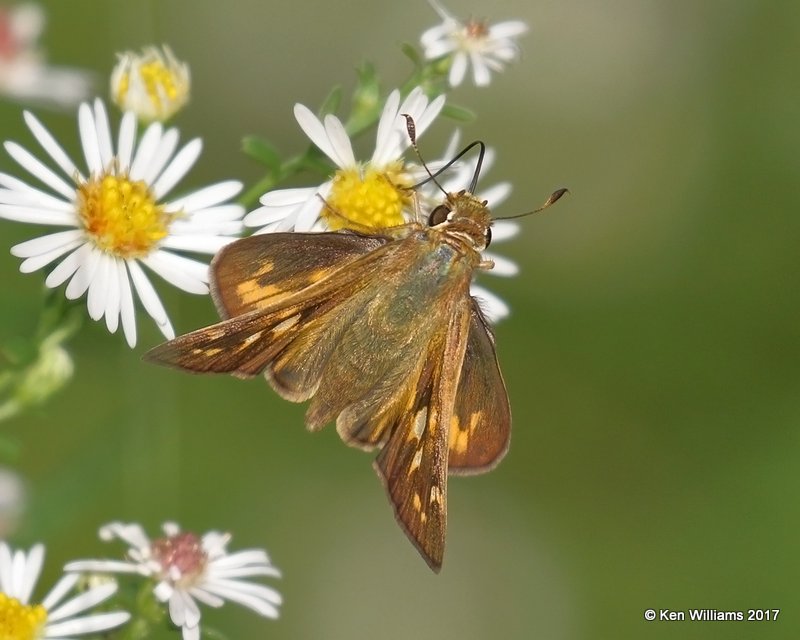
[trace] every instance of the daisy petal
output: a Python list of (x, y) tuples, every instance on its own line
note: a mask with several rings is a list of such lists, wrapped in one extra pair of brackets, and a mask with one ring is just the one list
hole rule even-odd
[(125, 172), (130, 169), (137, 127), (137, 123), (135, 115), (131, 112), (126, 112), (123, 116), (120, 126), (118, 137), (118, 158), (120, 171)]
[(47, 185), (65, 197), (69, 200), (74, 199), (74, 189), (38, 160), (25, 149), (16, 143), (8, 140), (4, 145), (7, 151), (15, 161), (43, 183)]
[(110, 128), (108, 116), (102, 101), (98, 97), (94, 103), (94, 113), (101, 164), (103, 170), (108, 170), (111, 166), (112, 161), (114, 156), (113, 152)]
[(82, 103), (79, 108), (79, 126), (81, 143), (89, 171), (90, 176), (100, 176), (104, 169), (101, 157), (99, 144), (97, 127), (91, 109), (87, 103)]
[(150, 185), (159, 175), (171, 157), (177, 147), (179, 137), (177, 129), (171, 127), (163, 135), (150, 163), (147, 168), (142, 179)]
[(312, 142), (326, 155), (334, 162), (338, 164), (338, 154), (328, 138), (324, 125), (319, 120), (308, 108), (301, 104), (296, 104), (294, 108), (294, 115), (300, 127)]
[(106, 582), (72, 598), (57, 608), (48, 610), (48, 621), (52, 620), (57, 621), (75, 615), (93, 607), (107, 599), (118, 590), (116, 582)]
[(77, 176), (79, 180), (84, 181), (83, 177), (74, 164), (49, 132), (33, 114), (27, 111), (23, 111), (23, 116), (27, 125), (41, 146), (48, 154), (59, 166), (65, 174), (71, 178)]
[(87, 257), (91, 251), (91, 245), (84, 243), (71, 253), (54, 268), (47, 277), (45, 281), (46, 286), (50, 288), (55, 288), (59, 286), (73, 275)]
[(130, 348), (136, 347), (137, 337), (133, 299), (129, 280), (126, 269), (120, 267), (117, 271), (119, 280), (120, 298), (120, 316), (124, 334), (127, 342)]
[(203, 263), (164, 251), (160, 251), (141, 259), (142, 263), (151, 269), (169, 283), (189, 293), (204, 294), (208, 292), (208, 267)]
[[(234, 180), (216, 183), (190, 193), (176, 200), (169, 202), (166, 206), (168, 210), (173, 211), (181, 210), (188, 211), (199, 209), (205, 209), (229, 200), (235, 196), (241, 191), (242, 183)], [(237, 205), (228, 205), (232, 207), (238, 207), (243, 213), (243, 209)]]
[(156, 122), (148, 126), (143, 135), (137, 148), (130, 170), (130, 178), (133, 180), (141, 180), (148, 167), (153, 155), (158, 147), (161, 139), (163, 128), (160, 123)]
[(31, 273), (40, 269), (81, 245), (85, 241), (81, 236), (69, 242), (58, 246), (34, 256), (25, 259), (20, 265), (19, 270), (23, 273)]
[(156, 323), (169, 340), (175, 337), (174, 331), (170, 323), (165, 309), (152, 285), (135, 260), (128, 260), (127, 266), (130, 273), (132, 282), (137, 293), (146, 311), (156, 322)]
[(198, 137), (185, 145), (177, 154), (152, 187), (152, 190), (156, 198), (160, 199), (165, 195), (186, 175), (198, 158), (202, 150), (202, 142)]
[(70, 640), (69, 636), (95, 633), (113, 628), (122, 625), (130, 619), (130, 614), (126, 612), (112, 612), (82, 617), (52, 625), (47, 624), (45, 638), (51, 638), (54, 640)]

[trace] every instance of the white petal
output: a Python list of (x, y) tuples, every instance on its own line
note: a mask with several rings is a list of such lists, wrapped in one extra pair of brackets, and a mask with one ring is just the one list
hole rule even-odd
[(175, 337), (174, 331), (169, 321), (166, 311), (155, 290), (150, 282), (135, 260), (129, 260), (126, 263), (131, 276), (132, 283), (147, 313), (154, 319), (156, 323), (169, 340)]
[(480, 192), (480, 197), (488, 201), (490, 207), (494, 209), (498, 206), (510, 195), (512, 188), (511, 184), (508, 182), (501, 182), (491, 187)]
[(86, 561), (75, 561), (65, 565), (64, 570), (70, 572), (127, 573), (143, 574), (141, 566), (133, 563), (121, 561), (99, 560), (100, 561), (88, 560)]
[(294, 231), (304, 232), (309, 231), (313, 225), (320, 217), (323, 206), (323, 199), (326, 199), (331, 190), (332, 182), (326, 182), (321, 185), (315, 197), (306, 201), (298, 211), (294, 226)]
[(108, 293), (106, 301), (106, 308), (104, 313), (106, 321), (106, 325), (110, 333), (115, 333), (118, 327), (120, 311), (120, 302), (121, 294), (119, 286), (119, 271), (125, 268), (123, 263), (118, 259), (112, 256), (108, 281)]
[(34, 587), (41, 571), (44, 557), (44, 547), (41, 543), (32, 547), (28, 554), (25, 571), (19, 586), (18, 599), (22, 602), (29, 602)]
[(476, 52), (471, 52), (470, 57), (473, 68), (473, 78), (476, 85), (480, 87), (487, 86), (490, 84), (491, 76), (490, 72), (486, 65), (482, 56)]
[(464, 78), (467, 69), (468, 61), (466, 54), (460, 51), (455, 54), (452, 61), (448, 79), (451, 86), (456, 87), (460, 85)]
[(103, 103), (98, 97), (94, 103), (94, 112), (97, 136), (101, 162), (103, 170), (108, 170), (111, 166), (114, 155), (113, 151), (110, 127), (107, 113)]
[(23, 260), (19, 267), (20, 272), (25, 273), (31, 273), (38, 270), (81, 245), (85, 241), (81, 236), (72, 241)]
[(12, 570), (13, 560), (9, 546), (4, 542), (0, 542), (0, 590), (9, 595), (13, 584), (12, 583), (13, 574)]
[(453, 39), (442, 39), (424, 45), (425, 48), (424, 55), (426, 59), (435, 59), (451, 53), (458, 48), (457, 42)]
[(156, 198), (160, 199), (168, 193), (188, 172), (194, 164), (202, 151), (202, 142), (199, 138), (195, 138), (184, 146), (177, 154), (169, 165), (159, 178), (152, 188), (153, 193)]
[[(171, 224), (170, 230), (171, 236), (184, 236), (188, 235), (197, 236), (227, 236), (227, 242), (235, 238), (230, 236), (238, 236), (243, 230), (243, 225), (239, 220), (229, 221), (198, 221), (190, 220), (182, 221), (180, 220)], [(167, 246), (171, 239), (169, 235), (161, 244), (161, 246)]]
[(65, 292), (67, 299), (74, 300), (82, 296), (88, 289), (95, 275), (100, 258), (101, 252), (92, 246), (85, 259), (80, 265), (67, 286)]
[(45, 209), (11, 205), (0, 205), (0, 218), (27, 223), (63, 226), (75, 226), (75, 217), (73, 214)]
[(299, 125), (313, 143), (326, 155), (334, 162), (338, 164), (338, 154), (328, 138), (325, 127), (313, 113), (308, 108), (301, 104), (296, 104), (294, 108), (294, 115)]
[(225, 600), (218, 596), (211, 594), (204, 590), (196, 587), (194, 587), (189, 590), (190, 595), (197, 600), (206, 605), (216, 608), (223, 606), (225, 602)]
[(489, 37), (492, 39), (502, 39), (513, 38), (525, 34), (530, 30), (526, 22), (516, 21), (506, 21), (490, 26), (489, 31)]
[(105, 312), (109, 287), (108, 286), (108, 280), (111, 275), (111, 271), (113, 258), (102, 252), (97, 251), (98, 260), (95, 272), (88, 289), (87, 304), (88, 312), (91, 319), (96, 321), (100, 319)]
[(199, 223), (226, 222), (233, 221), (240, 222), (245, 210), (241, 205), (231, 204), (223, 204), (191, 211), (188, 224)]
[(261, 196), (259, 200), (261, 204), (268, 207), (272, 207), (290, 205), (296, 205), (306, 201), (306, 200), (317, 192), (317, 188), (287, 188), (268, 192)]
[(118, 522), (111, 522), (101, 527), (98, 533), (101, 540), (110, 541), (117, 538), (138, 549), (146, 549), (150, 547), (150, 540), (141, 525), (137, 524), (129, 524)]
[(25, 149), (16, 143), (11, 141), (7, 141), (4, 146), (8, 152), (21, 166), (48, 186), (58, 192), (69, 200), (73, 200), (75, 196), (75, 189), (71, 187)]
[(137, 339), (135, 317), (133, 299), (129, 280), (126, 269), (118, 269), (118, 273), (120, 294), (120, 313), (121, 321), (126, 340), (130, 348), (135, 347)]
[(235, 238), (218, 236), (196, 235), (171, 235), (161, 242), (161, 247), (169, 249), (187, 251), (214, 255), (223, 247), (235, 240)]
[(26, 577), (25, 570), (27, 565), (25, 553), (21, 550), (17, 550), (13, 555), (11, 568), (12, 574), (11, 582), (13, 594), (8, 594), (19, 599), (27, 605), (27, 600), (21, 598), (22, 594), (22, 590)]
[(50, 591), (41, 603), (48, 611), (56, 606), (72, 588), (77, 582), (80, 576), (75, 574), (63, 576)]
[(142, 259), (142, 263), (151, 269), (169, 283), (188, 293), (201, 294), (208, 293), (208, 269), (207, 265), (191, 259), (164, 251), (159, 251)]
[(42, 147), (48, 154), (59, 166), (65, 174), (71, 178), (77, 176), (83, 181), (83, 177), (77, 168), (61, 147), (49, 132), (32, 113), (25, 111), (23, 114), (25, 121), (33, 134)]
[(132, 180), (141, 180), (148, 167), (153, 155), (158, 147), (161, 139), (163, 128), (160, 123), (156, 122), (148, 126), (143, 135), (136, 150), (129, 174)]
[(116, 582), (106, 582), (76, 596), (54, 609), (48, 609), (48, 621), (52, 620), (56, 621), (73, 616), (86, 610), (91, 608), (107, 599), (117, 591), (117, 586)]
[(144, 173), (143, 179), (148, 185), (154, 182), (169, 160), (177, 147), (179, 136), (177, 129), (171, 127), (163, 135), (151, 161)]
[(46, 624), (44, 638), (55, 640), (70, 640), (67, 636), (95, 633), (116, 627), (121, 625), (128, 621), (131, 617), (129, 613), (120, 611), (93, 615), (78, 618), (53, 625)]
[(223, 203), (234, 197), (241, 191), (242, 183), (234, 180), (216, 183), (192, 192), (176, 200), (169, 202), (166, 206), (169, 211), (183, 210), (189, 212), (193, 212), (194, 210), (205, 209)]
[(519, 269), (518, 265), (509, 259), (489, 252), (484, 252), (482, 258), (495, 261), (493, 269), (486, 272), (486, 273), (499, 276), (513, 276), (519, 274)]
[(70, 214), (74, 221), (77, 219), (75, 212), (75, 206), (72, 202), (68, 202), (36, 189), (20, 182), (18, 186), (7, 189), (0, 188), (0, 203), (33, 207), (48, 210), (52, 210)]
[(520, 227), (518, 223), (511, 221), (499, 220), (492, 223), (492, 242), (502, 242), (515, 236), (520, 232)]
[(97, 131), (94, 118), (90, 106), (86, 103), (82, 103), (79, 108), (79, 127), (81, 143), (90, 175), (94, 176), (98, 176), (102, 173), (104, 168), (101, 157)]
[(492, 292), (480, 286), (473, 283), (470, 288), (471, 295), (477, 299), (481, 309), (491, 323), (496, 323), (506, 317), (510, 314), (510, 309), (506, 303)]
[(60, 262), (47, 277), (45, 281), (46, 286), (50, 288), (54, 288), (59, 286), (73, 275), (90, 253), (92, 248), (90, 244), (84, 243)]
[[(277, 618), (279, 614), (277, 607), (283, 601), (280, 595), (276, 590), (258, 585), (249, 585), (248, 583), (232, 581), (215, 581), (211, 584), (204, 585), (207, 591), (244, 606), (266, 617)], [(261, 587), (258, 593), (243, 589), (244, 586), (257, 586)]]
[(327, 136), (336, 155), (334, 160), (339, 167), (352, 167), (356, 165), (356, 162), (349, 137), (339, 118), (331, 114), (325, 116), (324, 123)]
[(121, 172), (128, 171), (131, 166), (132, 156), (136, 133), (137, 125), (137, 121), (133, 112), (126, 112), (123, 116), (119, 129), (118, 142), (118, 151), (119, 167)]

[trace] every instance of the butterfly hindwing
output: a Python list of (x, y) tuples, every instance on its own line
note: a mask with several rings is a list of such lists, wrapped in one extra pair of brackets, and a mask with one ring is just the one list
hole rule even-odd
[(495, 467), (506, 453), (509, 445), (511, 425), (511, 414), (507, 392), (497, 359), (493, 334), (476, 301), (472, 298), (470, 324), (464, 361), (449, 431), (449, 470), (451, 474), (471, 474), (485, 472)]

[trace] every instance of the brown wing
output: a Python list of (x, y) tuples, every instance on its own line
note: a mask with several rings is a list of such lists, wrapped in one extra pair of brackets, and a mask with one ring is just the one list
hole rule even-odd
[(387, 442), (373, 464), (385, 486), (400, 525), (434, 571), (440, 571), (443, 558), (446, 528), (447, 472), (447, 426), (451, 422), (459, 374), (463, 359), (469, 320), (468, 306), (464, 305), (462, 309), (454, 309), (449, 327), (433, 339), (427, 352), (420, 360), (415, 384), (408, 386), (407, 402)]
[[(232, 373), (246, 378), (265, 371), (274, 388), (283, 396), (292, 401), (302, 401), (314, 394), (328, 354), (337, 342), (337, 333), (352, 322), (352, 317), (363, 306), (369, 275), (391, 256), (392, 249), (381, 242), (377, 250), (373, 250), (373, 238), (353, 235), (347, 270), (331, 264), (331, 274), (288, 295), (275, 296), (271, 301), (264, 297), (252, 310), (211, 326), (180, 336), (157, 347), (145, 354), (145, 359), (196, 372)], [(331, 236), (338, 237), (345, 234), (305, 234), (300, 244), (291, 244), (291, 237), (298, 234), (272, 234), (285, 236), (292, 248), (312, 254), (322, 254), (331, 243)], [(262, 258), (282, 268), (287, 245), (283, 242), (270, 241), (261, 243)], [(333, 260), (342, 255), (340, 251), (327, 253)], [(260, 241), (272, 236), (256, 236)], [(352, 257), (359, 249), (361, 256)]]
[(473, 474), (485, 472), (495, 467), (506, 453), (509, 445), (511, 425), (510, 408), (506, 389), (496, 356), (493, 334), (476, 301), (472, 299), (469, 333), (464, 361), (449, 431), (449, 470), (451, 474)]
[(312, 285), (331, 277), (338, 270), (349, 266), (361, 257), (385, 244), (389, 239), (382, 236), (368, 236), (342, 232), (338, 233), (280, 233), (255, 235), (229, 244), (216, 254), (211, 264), (211, 293), (221, 317), (229, 318), (274, 305)]

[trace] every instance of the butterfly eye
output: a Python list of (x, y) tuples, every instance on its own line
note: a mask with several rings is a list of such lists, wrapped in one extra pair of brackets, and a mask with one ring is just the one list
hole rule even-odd
[(429, 226), (435, 226), (440, 224), (446, 221), (449, 214), (452, 210), (446, 205), (439, 205), (434, 208), (429, 217)]
[(487, 227), (485, 233), (485, 248), (489, 246), (491, 242), (492, 238), (492, 231), (490, 227)]

